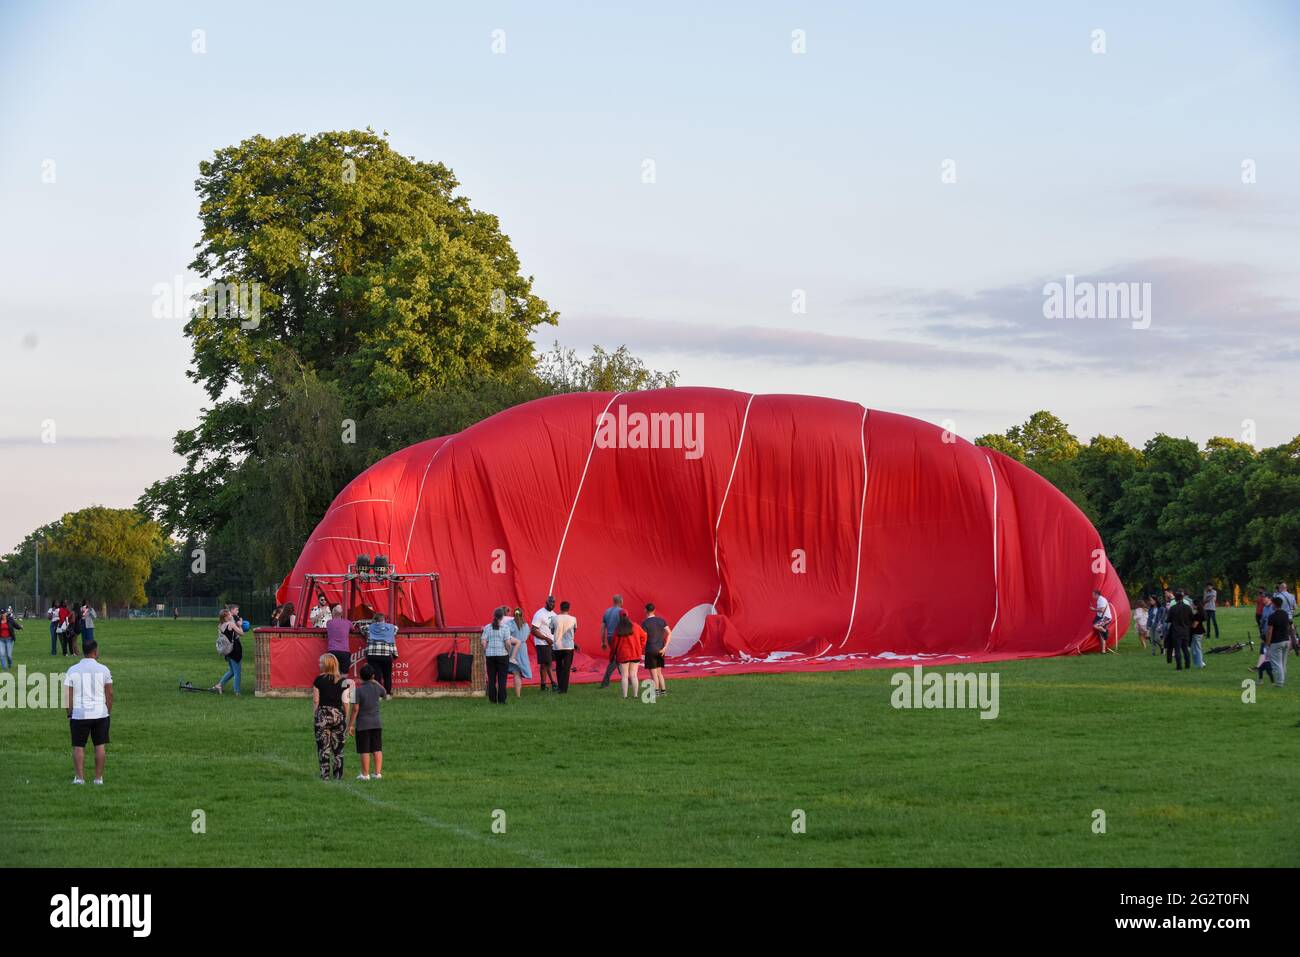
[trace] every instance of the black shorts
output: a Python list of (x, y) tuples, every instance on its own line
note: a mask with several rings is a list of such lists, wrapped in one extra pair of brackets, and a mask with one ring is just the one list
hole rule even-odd
[(356, 743), (357, 754), (368, 754), (382, 751), (382, 728), (365, 730), (357, 729), (355, 733)]
[(646, 652), (644, 662), (646, 668), (651, 669), (662, 669), (665, 665), (664, 656), (662, 652), (656, 653)]
[(103, 717), (96, 719), (69, 719), (72, 744), (73, 748), (85, 748), (88, 737), (96, 747), (105, 745), (109, 743), (109, 731), (110, 717)]
[(536, 645), (535, 648), (537, 655), (538, 664), (544, 666), (548, 666), (552, 664), (553, 660), (553, 651), (552, 646), (543, 644), (544, 645)]

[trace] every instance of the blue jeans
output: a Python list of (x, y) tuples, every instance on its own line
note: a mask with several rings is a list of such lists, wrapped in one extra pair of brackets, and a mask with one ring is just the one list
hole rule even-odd
[(13, 653), (14, 639), (0, 639), (0, 668), (7, 668), (12, 666), (13, 662)]
[(58, 648), (57, 625), (56, 621), (51, 621), (49, 626), (51, 645), (51, 655), (53, 656), (58, 653)]
[(90, 641), (94, 641), (94, 628), (83, 628), (81, 635), (82, 639), (82, 645), (83, 649), (86, 642)]
[(1192, 663), (1194, 667), (1199, 668), (1204, 667), (1204, 661), (1202, 651), (1202, 635), (1192, 635), (1191, 650)]
[(224, 685), (228, 680), (233, 680), (233, 690), (236, 695), (241, 695), (241, 662), (228, 659), (228, 669), (218, 683), (219, 687)]

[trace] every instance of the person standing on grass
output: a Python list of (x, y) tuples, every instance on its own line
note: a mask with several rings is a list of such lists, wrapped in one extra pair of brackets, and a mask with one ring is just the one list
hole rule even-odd
[(601, 639), (601, 650), (608, 650), (608, 663), (600, 685), (601, 688), (608, 687), (612, 676), (618, 665), (615, 647), (615, 632), (621, 616), (625, 614), (623, 610), (623, 595), (615, 594), (612, 599), (612, 605), (602, 614)]
[(481, 636), (485, 657), (487, 685), (487, 696), (490, 703), (503, 705), (507, 703), (508, 695), (508, 664), (512, 646), (517, 642), (512, 631), (504, 623), (504, 609), (499, 607), (494, 612), (492, 622), (484, 627)]
[(1287, 612), (1288, 617), (1293, 617), (1296, 611), (1297, 601), (1295, 595), (1288, 591), (1287, 585), (1284, 581), (1280, 581), (1277, 586), (1275, 597), (1280, 597), (1283, 602), (1283, 610)]
[(69, 609), (69, 631), (73, 655), (79, 654), (77, 641), (82, 629), (82, 622), (79, 607), (75, 602)]
[(1193, 611), (1184, 601), (1184, 593), (1177, 589), (1174, 593), (1174, 601), (1168, 610), (1168, 629), (1166, 639), (1166, 651), (1167, 663), (1176, 662), (1176, 670), (1182, 671), (1185, 663), (1189, 671), (1191, 666), (1189, 651), (1193, 615)]
[(1106, 654), (1110, 623), (1114, 618), (1108, 601), (1098, 589), (1094, 589), (1092, 608), (1095, 615), (1093, 625), (1093, 629), (1099, 641), (1101, 654)]
[(392, 695), (392, 673), (393, 661), (397, 653), (396, 640), (397, 628), (395, 624), (387, 622), (384, 614), (376, 612), (367, 630), (367, 641), (365, 652), (366, 662), (372, 665), (380, 677), (387, 695)]
[(1141, 648), (1146, 649), (1148, 642), (1148, 629), (1149, 613), (1146, 599), (1133, 602), (1133, 618)]
[(639, 668), (644, 655), (646, 640), (646, 632), (623, 611), (615, 628), (615, 655), (620, 672), (621, 684), (624, 699), (628, 698), (630, 687), (633, 697), (637, 695), (639, 687)]
[(671, 629), (666, 620), (655, 613), (655, 604), (647, 603), (645, 607), (647, 616), (640, 624), (646, 635), (645, 650), (645, 665), (653, 681), (657, 697), (666, 694), (666, 685), (663, 673), (665, 663), (664, 653), (671, 636)]
[(1272, 600), (1273, 611), (1269, 618), (1265, 643), (1271, 670), (1271, 679), (1275, 687), (1284, 687), (1292, 621), (1292, 617), (1285, 607), (1285, 600), (1279, 595), (1275, 595)]
[(341, 605), (335, 605), (330, 611), (331, 616), (324, 626), (327, 634), (327, 652), (335, 656), (339, 665), (340, 672), (345, 675), (349, 672), (351, 665), (351, 660), (349, 639), (352, 623), (344, 617)]
[(13, 666), (13, 649), (16, 638), (16, 632), (21, 627), (13, 615), (11, 608), (0, 612), (0, 670), (6, 670)]
[(1217, 620), (1217, 591), (1212, 582), (1207, 582), (1202, 598), (1204, 620), (1204, 634), (1206, 641), (1210, 639), (1211, 630), (1213, 631), (1215, 640), (1219, 639), (1221, 635)]
[(1165, 631), (1166, 627), (1165, 614), (1166, 609), (1163, 596), (1151, 595), (1148, 599), (1148, 630), (1151, 641), (1151, 655), (1156, 656), (1159, 650), (1163, 650)]
[(313, 707), (315, 736), (321, 780), (342, 780), (344, 768), (344, 748), (346, 737), (346, 727), (343, 697), (347, 684), (339, 672), (337, 659), (332, 654), (324, 654), (319, 659), (320, 673), (313, 682)]
[(1262, 622), (1266, 608), (1271, 609), (1271, 603), (1270, 599), (1263, 588), (1258, 588), (1255, 603), (1255, 618), (1257, 625), (1261, 630), (1262, 636)]
[(71, 616), (65, 601), (60, 600), (57, 611), (58, 623), (56, 630), (60, 643), (63, 657), (67, 657), (72, 647), (71, 622)]
[(70, 726), (75, 785), (84, 785), (85, 744), (89, 737), (94, 748), (94, 785), (104, 785), (103, 780), (111, 712), (113, 704), (112, 675), (108, 668), (98, 662), (98, 644), (90, 640), (82, 645), (84, 657), (68, 669), (63, 682), (66, 692), (65, 704)]
[[(528, 653), (529, 638), (531, 633), (531, 628), (521, 608), (516, 607), (511, 618), (503, 621), (509, 630), (510, 636), (518, 644), (511, 644), (508, 671), (513, 678), (516, 697), (521, 697), (523, 681), (532, 679), (531, 664)], [(541, 690), (545, 690), (544, 683)]]
[[(361, 771), (357, 780), (382, 780), (382, 725), (380, 711), (380, 701), (385, 695), (383, 687), (375, 678), (375, 670), (367, 663), (360, 670), (361, 684), (355, 689), (354, 698), (349, 708), (349, 719), (348, 736), (355, 736), (356, 748), (361, 764)], [(374, 775), (369, 774), (372, 755), (374, 762)]]
[(233, 693), (237, 696), (241, 696), (242, 649), (241, 637), (243, 633), (241, 623), (227, 610), (220, 613), (218, 625), (218, 639), (225, 638), (229, 648), (223, 655), (227, 663), (227, 670), (211, 690), (219, 693), (223, 693), (225, 683), (231, 680)]
[(80, 607), (81, 623), (81, 630), (83, 645), (87, 641), (95, 641), (94, 631), (97, 614), (92, 604), (88, 601), (83, 601)]
[(553, 671), (553, 650), (556, 621), (555, 607), (556, 601), (555, 596), (548, 596), (543, 607), (539, 608), (532, 618), (530, 629), (535, 645), (539, 668), (539, 678), (540, 690), (544, 692), (548, 690), (548, 683), (552, 691), (557, 687)]
[(58, 631), (59, 617), (57, 605), (51, 604), (46, 614), (49, 620), (49, 624), (51, 648), (50, 656), (55, 656), (58, 652)]
[(1202, 599), (1195, 599), (1194, 604), (1190, 646), (1192, 666), (1198, 669), (1204, 668), (1205, 664), (1202, 649), (1202, 641), (1208, 633), (1206, 626), (1206, 613)]
[(577, 649), (576, 640), (577, 618), (570, 613), (571, 603), (563, 600), (559, 606), (559, 613), (556, 618), (554, 661), (558, 683), (558, 693), (566, 694), (569, 687), (570, 673), (574, 654)]

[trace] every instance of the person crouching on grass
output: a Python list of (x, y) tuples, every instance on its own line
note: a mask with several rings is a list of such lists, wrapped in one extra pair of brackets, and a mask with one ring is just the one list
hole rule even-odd
[(637, 695), (639, 682), (639, 671), (647, 637), (645, 631), (628, 617), (627, 612), (623, 610), (615, 630), (615, 652), (621, 679), (622, 695), (624, 699), (629, 697), (629, 685), (633, 695)]
[(362, 781), (371, 780), (370, 767), (372, 754), (374, 761), (374, 780), (382, 779), (382, 727), (380, 711), (380, 700), (386, 696), (383, 687), (375, 678), (375, 670), (367, 663), (360, 670), (361, 684), (355, 689), (349, 711), (348, 736), (355, 736), (356, 748), (361, 764), (361, 771), (357, 779)]
[(89, 736), (94, 748), (94, 785), (102, 785), (109, 733), (110, 716), (113, 704), (112, 675), (108, 668), (98, 662), (98, 644), (88, 640), (82, 647), (83, 658), (66, 671), (63, 683), (66, 689), (66, 708), (70, 726), (74, 771), (73, 785), (84, 785), (85, 744)]
[(319, 658), (321, 672), (313, 682), (313, 702), (315, 735), (321, 779), (326, 782), (331, 779), (342, 780), (344, 763), (343, 754), (346, 736), (346, 725), (344, 715), (344, 692), (348, 685), (339, 672), (338, 661), (333, 655), (326, 653)]

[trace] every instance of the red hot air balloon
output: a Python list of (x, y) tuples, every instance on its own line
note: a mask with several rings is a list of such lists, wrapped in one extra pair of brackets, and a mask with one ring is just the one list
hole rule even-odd
[[(1096, 530), (1074, 504), (1033, 470), (922, 421), (837, 400), (799, 395), (765, 395), (706, 388), (676, 388), (634, 393), (577, 393), (546, 398), (508, 409), (457, 434), (424, 441), (387, 457), (358, 476), (336, 497), (279, 590), (280, 601), (292, 599), (308, 573), (343, 573), (358, 551), (382, 552), (401, 572), (437, 571), (447, 624), (481, 626), (502, 603), (531, 612), (550, 595), (570, 601), (579, 621), (578, 642), (592, 657), (575, 661), (576, 679), (604, 668), (598, 642), (600, 615), (617, 592), (634, 618), (648, 601), (674, 626), (669, 652), (670, 674), (841, 669), (1053, 656), (1098, 650), (1091, 591), (1099, 588), (1112, 607), (1111, 643), (1128, 628), (1129, 604)], [(433, 621), (432, 595), (408, 594), (400, 616), (415, 623)]]

